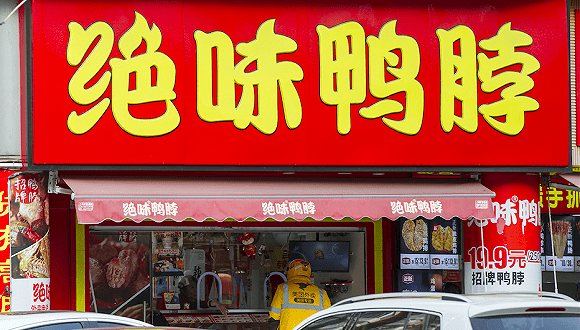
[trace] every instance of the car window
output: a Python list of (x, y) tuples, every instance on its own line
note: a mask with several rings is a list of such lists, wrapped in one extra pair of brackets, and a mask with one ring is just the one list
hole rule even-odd
[(116, 322), (110, 321), (97, 321), (97, 326), (98, 328), (113, 327), (119, 327), (134, 326), (129, 324)]
[(304, 330), (343, 330), (348, 321), (350, 316), (354, 314), (350, 313), (344, 313), (346, 314), (335, 315), (324, 317), (313, 322), (301, 329)]
[(428, 316), (427, 330), (440, 330), (440, 318), (438, 315), (434, 315), (430, 314)]
[(48, 325), (38, 326), (30, 328), (27, 329), (29, 330), (66, 330), (83, 329), (82, 323), (78, 322), (68, 322), (66, 323), (61, 323)]
[(385, 330), (403, 330), (407, 322), (407, 317), (409, 316), (409, 312), (401, 311), (374, 311), (370, 312), (362, 312), (355, 325), (355, 329), (358, 330), (376, 329)]
[(553, 330), (578, 329), (580, 324), (580, 315), (536, 314), (529, 314), (531, 315), (511, 316), (476, 318), (471, 319), (471, 323), (474, 330)]
[[(402, 311), (373, 311), (373, 312), (362, 312), (355, 325), (355, 330), (379, 329), (382, 330), (421, 330), (425, 329), (432, 330), (440, 330), (440, 320), (439, 316), (422, 313), (413, 313)], [(424, 327), (426, 323), (428, 327)]]

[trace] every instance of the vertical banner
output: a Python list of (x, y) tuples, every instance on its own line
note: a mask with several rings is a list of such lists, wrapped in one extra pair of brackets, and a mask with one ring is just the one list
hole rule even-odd
[(490, 219), (468, 219), (464, 227), (465, 293), (520, 291), (534, 291), (541, 290), (541, 247), (540, 243), (541, 221), (539, 217), (539, 194), (538, 187), (540, 183), (539, 175), (530, 175), (518, 173), (487, 173), (482, 175), (482, 184), (497, 193), (492, 205), (496, 216)]
[(50, 310), (50, 266), (49, 243), (49, 212), (47, 192), (47, 180), (46, 175), (34, 173), (15, 173), (9, 177), (9, 220), (11, 271), (11, 311)]
[(10, 248), (9, 217), (8, 177), (15, 172), (2, 169), (0, 173), (0, 238), (0, 312), (8, 312), (11, 310), (10, 305)]

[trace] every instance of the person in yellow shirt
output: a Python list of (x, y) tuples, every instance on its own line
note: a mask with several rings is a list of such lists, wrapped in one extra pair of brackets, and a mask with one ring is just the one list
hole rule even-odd
[(302, 321), (312, 314), (329, 307), (331, 304), (327, 292), (313, 284), (310, 279), (311, 273), (311, 267), (308, 261), (301, 259), (296, 259), (289, 263), (287, 270), (287, 282), (279, 285), (278, 286), (271, 304), (269, 315), (268, 326), (268, 330), (291, 330)]

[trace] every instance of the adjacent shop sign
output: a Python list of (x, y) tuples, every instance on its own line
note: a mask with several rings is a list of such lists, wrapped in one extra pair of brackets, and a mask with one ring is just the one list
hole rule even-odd
[(538, 291), (541, 287), (541, 246), (539, 238), (541, 231), (541, 223), (538, 205), (538, 195), (539, 176), (529, 175), (518, 173), (488, 174), (482, 177), (482, 184), (495, 191), (496, 196), (493, 200), (494, 217), (490, 219), (469, 219), (465, 222), (464, 231), (465, 242), (464, 247), (464, 265), (465, 293), (490, 292), (521, 291)]
[(550, 207), (550, 212), (553, 214), (580, 214), (580, 191), (564, 190), (552, 187), (547, 188), (540, 185), (540, 207), (543, 213), (548, 214), (548, 207)]
[(0, 173), (0, 312), (9, 312), (10, 310), (10, 258), (10, 245), (11, 239), (9, 221), (9, 215), (10, 205), (9, 200), (8, 177), (14, 173), (13, 171), (5, 170), (1, 170)]
[(33, 173), (15, 173), (9, 177), (10, 259), (11, 311), (17, 311), (50, 310), (50, 252), (49, 229), (49, 212), (46, 175)]
[[(145, 165), (364, 166), (568, 166), (570, 155), (569, 129), (554, 129), (547, 136), (536, 133), (570, 125), (567, 1), (547, 0), (514, 3), (497, 0), (430, 3), (419, 1), (351, 1), (302, 3), (247, 1), (236, 3), (221, 1), (206, 3), (184, 1), (120, 1), (111, 6), (108, 0), (37, 1), (32, 2), (32, 77), (33, 103), (31, 165)], [(551, 150), (551, 156), (537, 158), (536, 149)]]

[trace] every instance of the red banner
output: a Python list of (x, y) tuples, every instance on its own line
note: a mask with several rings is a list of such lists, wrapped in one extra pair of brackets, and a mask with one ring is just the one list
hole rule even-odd
[(467, 221), (464, 228), (465, 288), (465, 293), (520, 291), (535, 291), (541, 289), (541, 246), (539, 238), (541, 231), (541, 217), (538, 207), (538, 195), (539, 176), (516, 173), (498, 174), (482, 174), (482, 184), (494, 191), (496, 196), (493, 200), (494, 217), (490, 219), (480, 220), (475, 219)]
[[(267, 165), (354, 166), (568, 166), (570, 156), (568, 37), (566, 0), (506, 2), (497, 0), (435, 3), (400, 1), (260, 2), (124, 1), (36, 0), (32, 2), (33, 30), (33, 164)], [(538, 157), (536, 150), (550, 150), (550, 157)]]

